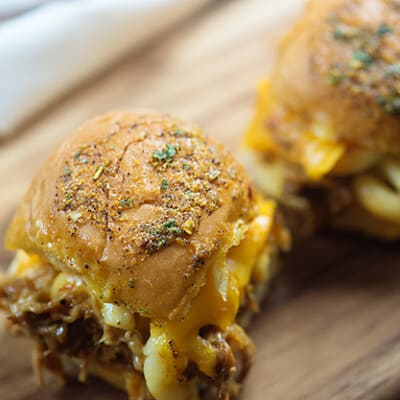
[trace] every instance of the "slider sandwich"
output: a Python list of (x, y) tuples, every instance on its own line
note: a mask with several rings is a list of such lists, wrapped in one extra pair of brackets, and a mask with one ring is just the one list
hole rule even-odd
[(400, 238), (400, 2), (396, 0), (310, 0), (307, 5), (305, 13), (281, 43), (277, 62), (270, 78), (260, 84), (257, 107), (253, 121), (245, 137), (246, 162), (260, 188), (278, 199), (296, 233), (309, 222), (308, 231), (323, 223), (358, 231), (389, 239)]
[(194, 125), (157, 112), (113, 112), (89, 121), (65, 139), (39, 171), (18, 209), (8, 230), (6, 245), (17, 253), (8, 273), (0, 282), (0, 308), (4, 310), (14, 331), (32, 338), (36, 345), (34, 361), (37, 372), (47, 369), (62, 377), (72, 363), (78, 367), (80, 381), (85, 381), (88, 375), (98, 376), (127, 392), (131, 400), (155, 399), (160, 400), (229, 399), (236, 394), (253, 359), (254, 347), (243, 326), (258, 307), (258, 303), (269, 279), (279, 248), (287, 245), (287, 234), (275, 212), (274, 202), (262, 199), (254, 190), (248, 176), (231, 155), (213, 139), (206, 136)]

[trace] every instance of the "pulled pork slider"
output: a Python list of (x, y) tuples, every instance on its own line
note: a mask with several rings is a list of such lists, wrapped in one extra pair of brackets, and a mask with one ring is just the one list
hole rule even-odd
[(245, 139), (245, 147), (251, 154), (246, 153), (246, 161), (263, 189), (280, 200), (287, 212), (294, 211), (316, 225), (323, 221), (338, 226), (353, 229), (385, 238), (398, 238), (400, 234), (400, 18), (400, 2), (396, 0), (310, 0), (303, 16), (281, 43), (278, 60), (269, 80), (261, 83), (256, 113)]
[(40, 170), (15, 215), (7, 235), (7, 247), (18, 252), (0, 286), (0, 303), (14, 329), (33, 338), (37, 345), (35, 360), (39, 372), (43, 367), (62, 375), (71, 361), (79, 366), (79, 377), (83, 382), (88, 374), (97, 375), (128, 392), (130, 399), (189, 400), (201, 397), (228, 399), (236, 393), (253, 357), (254, 349), (251, 341), (239, 323), (257, 310), (257, 302), (269, 277), (279, 247), (287, 243), (287, 233), (276, 218), (274, 202), (260, 199), (242, 168), (222, 146), (191, 124), (157, 112), (114, 112), (87, 122), (63, 142)]

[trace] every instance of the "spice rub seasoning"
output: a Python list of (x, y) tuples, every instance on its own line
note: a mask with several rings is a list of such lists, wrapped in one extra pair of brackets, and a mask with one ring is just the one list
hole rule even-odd
[(317, 51), (313, 61), (314, 67), (327, 77), (330, 83), (341, 87), (356, 96), (361, 94), (370, 98), (390, 114), (395, 115), (400, 114), (400, 9), (397, 1), (372, 1), (368, 2), (360, 1), (343, 2), (331, 11), (323, 22), (324, 28), (314, 38), (314, 47), (325, 50)]

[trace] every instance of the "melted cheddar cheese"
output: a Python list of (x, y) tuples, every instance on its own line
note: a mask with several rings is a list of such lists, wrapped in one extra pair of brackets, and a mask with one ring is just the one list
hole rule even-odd
[(44, 263), (39, 256), (35, 255), (28, 254), (22, 250), (18, 250), (15, 257), (9, 267), (9, 274), (13, 276), (28, 276), (32, 273)]
[(250, 281), (253, 273), (257, 273), (264, 280), (268, 275), (268, 263), (262, 266), (263, 271), (259, 272), (260, 265), (257, 261), (265, 254), (265, 246), (268, 235), (272, 227), (275, 203), (265, 201), (260, 203), (260, 213), (247, 227), (246, 231), (242, 230), (243, 238), (238, 244), (230, 249), (227, 254), (219, 254), (214, 258), (207, 275), (206, 283), (192, 303), (191, 308), (185, 319), (178, 321), (171, 321), (163, 325), (151, 324), (151, 336), (144, 349), (146, 357), (144, 368), (146, 382), (151, 393), (157, 400), (177, 400), (196, 399), (197, 395), (193, 386), (193, 382), (186, 382), (182, 376), (189, 362), (195, 363), (200, 371), (211, 378), (216, 375), (217, 350), (208, 342), (199, 335), (200, 328), (210, 325), (214, 325), (225, 331), (234, 326), (237, 313), (246, 288)]
[(325, 117), (319, 114), (311, 124), (301, 129), (295, 122), (295, 116), (288, 111), (278, 110), (280, 122), (284, 127), (284, 130), (291, 130), (291, 135), (295, 134), (296, 140), (292, 144), (292, 149), (286, 155), (286, 150), (281, 148), (277, 142), (271, 136), (267, 121), (269, 116), (273, 115), (274, 107), (276, 106), (267, 81), (263, 81), (259, 86), (258, 91), (258, 97), (255, 114), (252, 122), (245, 137), (245, 145), (250, 148), (259, 152), (286, 156), (293, 161), (300, 164), (307, 175), (310, 179), (317, 180), (321, 178), (333, 169), (345, 152), (344, 145), (335, 140), (333, 129)]

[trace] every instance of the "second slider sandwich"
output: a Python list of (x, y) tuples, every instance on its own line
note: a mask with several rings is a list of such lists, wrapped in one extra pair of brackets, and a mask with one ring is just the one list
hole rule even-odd
[(287, 234), (276, 217), (274, 202), (260, 199), (242, 168), (224, 148), (193, 125), (170, 116), (153, 112), (114, 112), (90, 121), (66, 138), (38, 173), (14, 217), (7, 235), (7, 247), (18, 251), (8, 273), (0, 285), (0, 303), (14, 329), (33, 338), (37, 344), (36, 365), (38, 373), (43, 366), (61, 375), (71, 361), (80, 366), (80, 380), (85, 380), (87, 374), (97, 375), (126, 390), (131, 399), (192, 400), (200, 397), (228, 399), (235, 394), (252, 361), (254, 348), (240, 322), (257, 310), (258, 301), (268, 279), (279, 248), (287, 244)]
[(278, 198), (286, 209), (306, 221), (327, 222), (337, 226), (353, 229), (386, 238), (400, 238), (400, 2), (392, 0), (310, 0), (303, 16), (282, 42), (277, 62), (269, 80), (261, 84), (256, 115), (246, 137), (246, 146), (251, 153), (247, 160), (261, 188)]

